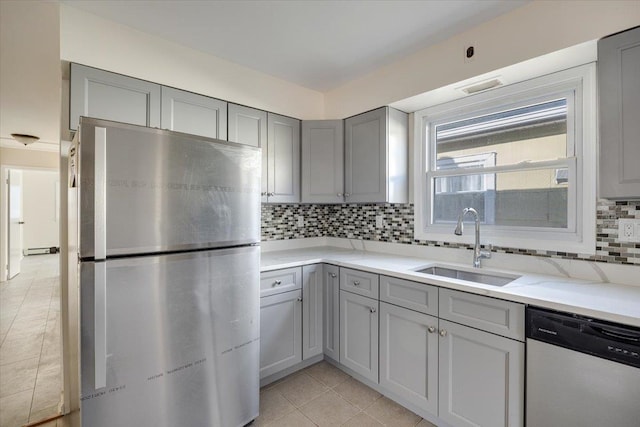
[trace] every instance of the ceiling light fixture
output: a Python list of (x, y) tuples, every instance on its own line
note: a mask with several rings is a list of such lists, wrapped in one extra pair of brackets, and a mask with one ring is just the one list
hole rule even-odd
[(33, 143), (38, 141), (40, 138), (36, 136), (27, 134), (16, 133), (12, 133), (11, 136), (17, 141), (25, 145), (26, 146)]

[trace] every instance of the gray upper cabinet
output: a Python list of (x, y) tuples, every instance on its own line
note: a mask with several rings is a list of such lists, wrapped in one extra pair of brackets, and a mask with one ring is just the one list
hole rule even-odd
[(72, 63), (70, 78), (70, 118), (69, 129), (77, 130), (80, 116), (97, 118), (150, 127), (160, 127), (160, 105), (161, 89), (160, 85), (126, 76)]
[(638, 120), (640, 108), (640, 26), (636, 28), (601, 39), (598, 43), (598, 71), (599, 93), (600, 139), (599, 172), (599, 197), (614, 199), (640, 198), (640, 169), (637, 164), (640, 157), (640, 120)]
[(227, 103), (217, 99), (181, 90), (163, 86), (161, 90), (161, 127), (165, 129), (223, 140), (227, 140)]
[(378, 309), (379, 301), (345, 291), (340, 291), (340, 363), (369, 380), (378, 383), (378, 346), (379, 332)]
[(323, 350), (325, 355), (333, 360), (338, 361), (340, 357), (339, 351), (340, 333), (339, 327), (340, 305), (339, 298), (340, 294), (339, 281), (339, 267), (326, 264), (324, 268), (323, 299)]
[(409, 402), (433, 414), (437, 414), (438, 402), (438, 321), (436, 317), (380, 302), (380, 385)]
[(302, 203), (344, 203), (344, 120), (321, 120), (319, 121), (302, 121), (302, 163), (301, 167)]
[(228, 140), (232, 142), (240, 143), (266, 149), (267, 135), (267, 112), (240, 105), (228, 103)]
[(263, 194), (262, 201), (272, 203), (300, 203), (300, 121), (289, 117), (268, 113), (267, 121), (268, 135), (266, 155), (263, 147), (263, 174), (262, 178)]
[(439, 405), (438, 416), (449, 425), (457, 427), (487, 426), (498, 427), (516, 427), (524, 425), (524, 343), (502, 337), (444, 320), (440, 320), (439, 361)]
[(404, 203), (408, 202), (408, 117), (406, 113), (387, 107), (384, 107), (346, 119), (345, 124), (345, 202), (377, 202)]
[(323, 353), (323, 281), (324, 277), (322, 264), (302, 266), (303, 274), (302, 287), (303, 291), (302, 324), (302, 358), (304, 360)]

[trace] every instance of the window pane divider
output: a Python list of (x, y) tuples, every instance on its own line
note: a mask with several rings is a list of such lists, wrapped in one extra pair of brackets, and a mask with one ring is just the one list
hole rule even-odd
[(426, 175), (430, 178), (454, 176), (460, 176), (486, 174), (504, 172), (514, 172), (530, 170), (548, 169), (562, 167), (569, 167), (570, 164), (575, 164), (577, 158), (573, 157), (569, 157), (567, 158), (546, 161), (528, 162), (523, 162), (514, 164), (489, 167), (468, 168), (428, 171)]

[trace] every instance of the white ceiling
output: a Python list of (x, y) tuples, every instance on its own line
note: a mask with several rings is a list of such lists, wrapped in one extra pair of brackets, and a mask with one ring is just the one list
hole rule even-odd
[(63, 0), (67, 4), (133, 28), (230, 61), (308, 88), (325, 92), (378, 68), (523, 5), (528, 0), (506, 0), (336, 1), (91, 1)]

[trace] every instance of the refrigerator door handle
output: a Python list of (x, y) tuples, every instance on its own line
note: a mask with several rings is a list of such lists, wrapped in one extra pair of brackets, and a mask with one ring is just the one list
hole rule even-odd
[(102, 127), (95, 127), (95, 155), (94, 181), (95, 185), (94, 194), (94, 255), (96, 260), (102, 260), (106, 258), (106, 156), (106, 128)]
[(106, 292), (106, 262), (95, 262), (94, 279), (94, 357), (95, 389), (106, 388)]

